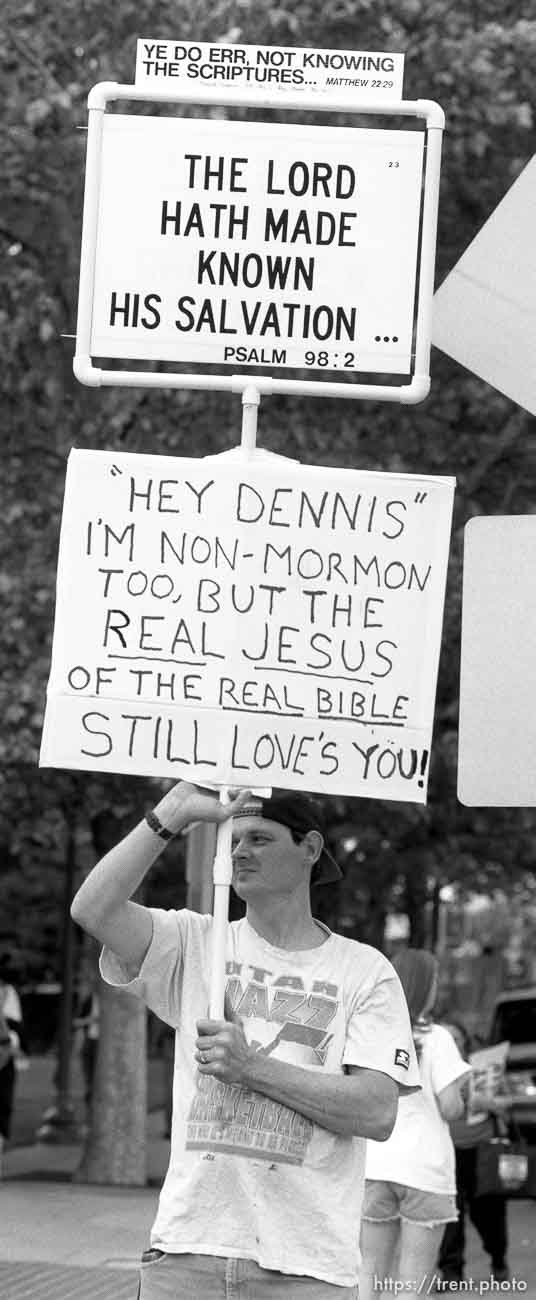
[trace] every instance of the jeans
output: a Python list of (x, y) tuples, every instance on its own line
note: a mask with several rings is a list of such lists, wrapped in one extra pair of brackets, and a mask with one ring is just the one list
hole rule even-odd
[(445, 1276), (454, 1280), (463, 1278), (465, 1259), (465, 1221), (467, 1212), (478, 1233), (485, 1251), (490, 1255), (493, 1269), (501, 1269), (505, 1266), (507, 1250), (507, 1221), (506, 1198), (499, 1195), (489, 1195), (478, 1197), (474, 1196), (477, 1149), (473, 1148), (456, 1148), (456, 1175), (459, 1216), (457, 1223), (449, 1223), (446, 1227), (440, 1249), (438, 1263)]
[(254, 1261), (197, 1254), (167, 1254), (156, 1250), (146, 1251), (142, 1260), (138, 1300), (358, 1300), (358, 1288), (335, 1285), (310, 1277), (297, 1276), (260, 1268)]

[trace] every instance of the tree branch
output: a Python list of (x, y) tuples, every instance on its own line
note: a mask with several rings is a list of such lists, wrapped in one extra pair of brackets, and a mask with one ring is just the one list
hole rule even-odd
[(52, 90), (64, 90), (61, 85), (50, 71), (45, 63), (35, 55), (33, 51), (28, 49), (14, 34), (12, 26), (6, 25), (4, 32), (6, 40), (10, 41), (13, 47), (21, 57), (22, 60), (32, 65), (39, 74), (40, 78), (45, 80), (49, 85)]
[(463, 485), (467, 496), (474, 496), (481, 486), (490, 470), (495, 465), (501, 460), (506, 451), (510, 449), (519, 437), (521, 433), (525, 432), (527, 421), (527, 413), (523, 410), (514, 413), (507, 421), (502, 431), (498, 436), (488, 454), (483, 457), (479, 464)]

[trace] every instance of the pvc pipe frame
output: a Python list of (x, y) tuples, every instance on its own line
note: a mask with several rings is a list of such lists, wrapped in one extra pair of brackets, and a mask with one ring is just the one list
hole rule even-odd
[[(226, 971), (226, 945), (227, 937), (230, 887), (232, 879), (232, 818), (218, 825), (213, 872), (214, 893), (209, 1004), (209, 1014), (212, 1019), (223, 1019)], [(260, 402), (260, 394), (252, 383), (243, 390), (242, 400), (243, 408), (240, 452), (246, 461), (255, 457), (258, 410)], [(220, 801), (223, 806), (229, 802), (229, 790), (226, 785), (220, 788)], [(263, 796), (270, 795), (270, 790), (262, 790)]]
[[(399, 101), (380, 104), (365, 101), (355, 106), (336, 99), (325, 101), (320, 97), (268, 94), (258, 95), (236, 90), (223, 90), (216, 101), (227, 106), (351, 113), (357, 115), (368, 113), (426, 118), (427, 133), (421, 236), (421, 251), (415, 346), (415, 369), (410, 384), (398, 386), (299, 380), (275, 376), (255, 376), (254, 386), (258, 394), (284, 393), (294, 395), (389, 401), (404, 404), (416, 404), (427, 396), (430, 386), (429, 368), (440, 167), (444, 113), (438, 104), (431, 100)], [(91, 354), (91, 333), (104, 115), (108, 101), (122, 100), (206, 104), (215, 102), (213, 93), (167, 88), (157, 91), (133, 85), (105, 82), (93, 86), (88, 98), (88, 131), (76, 346), (73, 368), (76, 378), (88, 387), (117, 386), (156, 388), (182, 388), (242, 392), (252, 386), (252, 376), (106, 370), (93, 365)]]
[[(226, 946), (228, 923), (229, 897), (232, 874), (231, 840), (232, 834), (232, 818), (218, 825), (215, 857), (213, 867), (214, 896), (213, 911), (213, 922), (211, 940), (211, 962), (209, 1004), (209, 1014), (211, 1019), (222, 1020), (224, 1016), (226, 961)], [(223, 806), (229, 803), (229, 789), (225, 786), (220, 789), (220, 801)]]
[[(90, 352), (103, 122), (106, 103), (113, 99), (152, 100), (179, 102), (213, 103), (211, 94), (148, 93), (137, 87), (104, 82), (94, 87), (88, 99), (89, 115), (76, 350), (73, 367), (77, 379), (90, 386), (132, 386), (241, 391), (243, 408), (241, 446), (243, 459), (255, 457), (258, 408), (261, 394), (278, 393), (341, 397), (365, 400), (371, 398), (413, 404), (423, 399), (430, 389), (429, 362), (431, 339), (431, 304), (433, 288), (441, 147), (444, 116), (440, 107), (431, 100), (405, 101), (389, 105), (361, 104), (355, 108), (344, 102), (310, 102), (298, 97), (251, 96), (237, 91), (226, 92), (224, 102), (235, 106), (281, 108), (283, 101), (289, 109), (315, 108), (321, 111), (368, 112), (426, 117), (428, 134), (421, 235), (421, 254), (416, 337), (415, 372), (411, 384), (397, 388), (379, 385), (348, 385), (267, 377), (166, 374), (105, 370), (93, 367)], [(230, 886), (232, 878), (232, 817), (218, 826), (216, 852), (213, 867), (214, 894), (209, 1006), (211, 1019), (224, 1019), (225, 1006), (226, 950)], [(229, 791), (227, 785), (220, 789), (221, 804), (229, 803)]]

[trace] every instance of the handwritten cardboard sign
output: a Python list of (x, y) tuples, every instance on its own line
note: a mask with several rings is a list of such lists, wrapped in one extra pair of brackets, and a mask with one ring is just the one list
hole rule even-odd
[(346, 97), (356, 100), (402, 100), (404, 54), (381, 51), (354, 51), (225, 43), (183, 42), (172, 40), (139, 39), (137, 43), (136, 85), (150, 85), (157, 89), (168, 86), (186, 87), (204, 94), (213, 90), (216, 99), (223, 90), (236, 89), (263, 92), (281, 91), (293, 94), (322, 92), (338, 99)]
[(263, 460), (189, 459), (76, 451), (69, 458), (60, 546), (55, 633), (41, 757), (42, 765), (176, 777), (235, 785), (272, 786), (425, 802), (454, 480), (302, 466), (279, 458)]
[(210, 364), (227, 367), (262, 366), (278, 369), (295, 368), (350, 380), (356, 372), (411, 374), (424, 140), (423, 132), (105, 114), (104, 118), (90, 349), (93, 357)]
[(504, 1094), (506, 1090), (506, 1061), (510, 1044), (507, 1040), (490, 1047), (481, 1049), (471, 1054), (468, 1059), (472, 1069), (470, 1077), (469, 1102), (467, 1120), (468, 1124), (476, 1124), (482, 1121), (489, 1112), (487, 1108), (482, 1109), (482, 1099)]

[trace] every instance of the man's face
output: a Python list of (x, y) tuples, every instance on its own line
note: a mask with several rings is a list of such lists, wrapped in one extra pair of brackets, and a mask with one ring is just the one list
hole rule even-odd
[(291, 894), (309, 880), (311, 860), (311, 849), (310, 836), (315, 837), (315, 832), (310, 832), (298, 845), (294, 842), (290, 829), (278, 823), (252, 815), (238, 818), (233, 823), (232, 843), (233, 865), (233, 886), (238, 896), (246, 901), (250, 898), (271, 894), (283, 897)]

